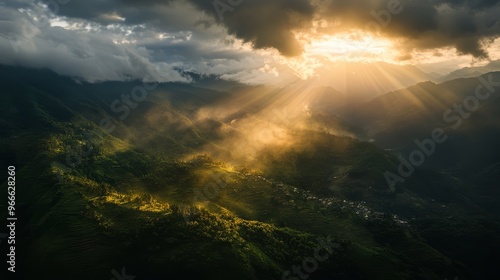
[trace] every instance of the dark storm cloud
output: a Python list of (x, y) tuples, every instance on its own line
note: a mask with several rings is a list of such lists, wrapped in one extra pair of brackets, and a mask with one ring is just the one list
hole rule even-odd
[[(367, 1), (359, 0), (335, 0), (326, 5), (322, 6), (320, 10), (324, 18), (338, 17), (342, 18), (342, 24), (329, 32), (337, 32), (357, 28), (377, 31), (386, 36), (397, 38), (402, 50), (409, 53), (413, 50), (426, 50), (444, 47), (453, 47), (461, 54), (468, 54), (485, 59), (488, 55), (484, 43), (499, 36), (500, 32), (500, 25), (499, 20), (500, 8), (499, 1), (444, 1), (378, 0)], [(401, 12), (391, 13), (391, 2), (396, 8), (394, 9)]]
[[(264, 68), (272, 59), (254, 52), (248, 45), (244, 45), (233, 36), (227, 36), (227, 30), (215, 22), (214, 18), (185, 1), (172, 1), (168, 4), (163, 3), (142, 9), (137, 4), (131, 5), (117, 1), (117, 6), (105, 5), (105, 1), (88, 1), (89, 7), (78, 2), (75, 6), (71, 6), (73, 0), (49, 0), (59, 5), (50, 7), (51, 13), (46, 6), (26, 0), (0, 2), (0, 63), (5, 64), (39, 68), (49, 68), (60, 74), (80, 77), (88, 81), (141, 79), (153, 76), (159, 81), (189, 81), (179, 73), (178, 69), (209, 75), (214, 75), (236, 79), (242, 82), (255, 83), (276, 82), (274, 74), (261, 71), (260, 69), (274, 70), (272, 67)], [(70, 17), (68, 11), (74, 11)]]
[[(213, 21), (200, 22), (201, 26), (211, 26), (216, 21), (226, 27), (229, 33), (253, 44), (255, 48), (275, 48), (288, 57), (300, 54), (303, 46), (295, 39), (294, 31), (309, 31), (313, 20), (321, 19), (329, 21), (341, 19), (341, 24), (331, 28), (326, 28), (320, 31), (330, 34), (351, 29), (366, 29), (369, 22), (375, 21), (380, 24), (379, 32), (386, 36), (401, 39), (401, 47), (409, 52), (413, 49), (429, 49), (441, 47), (455, 47), (459, 53), (472, 55), (478, 57), (487, 57), (484, 42), (497, 37), (500, 33), (499, 15), (500, 11), (500, 0), (412, 0), (276, 0), (272, 1), (266, 0), (187, 0), (194, 6), (212, 17)], [(124, 24), (148, 24), (150, 28), (158, 28), (168, 32), (193, 28), (184, 19), (195, 12), (189, 11), (181, 17), (167, 14), (167, 6), (174, 5), (181, 0), (112, 0), (108, 1), (94, 0), (83, 1), (73, 0), (65, 5), (61, 5), (58, 12), (62, 15), (96, 21), (105, 24), (112, 18), (108, 15), (116, 14), (125, 19)], [(384, 11), (388, 11), (388, 5), (401, 5), (402, 11), (391, 15), (391, 19), (387, 23)]]
[[(232, 3), (242, 3), (236, 7), (230, 6), (225, 0), (221, 2), (231, 8), (231, 12), (223, 12), (224, 20), (220, 23), (226, 26), (230, 34), (235, 35), (246, 42), (252, 42), (256, 48), (275, 48), (285, 55), (297, 55), (301, 53), (302, 47), (294, 38), (292, 30), (304, 29), (310, 26), (311, 20), (314, 15), (314, 7), (309, 1), (297, 0), (248, 0), (232, 1)], [(182, 24), (182, 19), (174, 19), (170, 16), (164, 14), (166, 6), (175, 4), (176, 0), (150, 0), (142, 1), (122, 0), (98, 1), (100, 0), (78, 1), (74, 0), (66, 5), (60, 7), (59, 13), (66, 16), (96, 21), (104, 24), (108, 23), (104, 15), (115, 13), (124, 18), (126, 24), (137, 24), (146, 23), (153, 27), (158, 27), (165, 31), (173, 31), (192, 27)], [(195, 6), (214, 18), (218, 20), (219, 14), (214, 1), (198, 0), (188, 0)], [(210, 25), (214, 23), (205, 21), (199, 24)]]
[(221, 3), (231, 6), (231, 2), (219, 1), (190, 0), (197, 6), (217, 18), (222, 19), (222, 23), (226, 26), (230, 34), (233, 34), (247, 42), (252, 42), (256, 48), (276, 48), (283, 54), (287, 56), (299, 55), (302, 51), (302, 47), (296, 40), (292, 31), (297, 30), (303, 30), (311, 27), (311, 21), (315, 13), (315, 9), (312, 3), (302, 0), (277, 0), (273, 1), (265, 0), (248, 0), (232, 1), (236, 4), (228, 10)]
[[(419, 1), (403, 0), (399, 1), (383, 0), (364, 1), (360, 0), (335, 0), (324, 6), (321, 10), (325, 18), (336, 16), (342, 17), (342, 24), (329, 32), (335, 32), (347, 30), (354, 28), (365, 28), (365, 30), (375, 30), (386, 36), (399, 39), (402, 49), (410, 52), (414, 49), (419, 50), (446, 47), (453, 47), (461, 54), (467, 54), (483, 58), (487, 57), (484, 42), (490, 39), (499, 37), (500, 29), (498, 16), (500, 9), (499, 1)], [(390, 13), (391, 1), (397, 9), (398, 13)]]
[(499, 3), (500, 1), (500, 0), (443, 0), (433, 1), (437, 4), (448, 3), (454, 6), (464, 6), (470, 9), (476, 10), (491, 7)]

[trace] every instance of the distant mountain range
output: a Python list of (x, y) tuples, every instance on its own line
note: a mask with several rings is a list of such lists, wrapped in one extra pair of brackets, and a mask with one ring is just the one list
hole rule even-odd
[(431, 80), (432, 76), (411, 65), (398, 65), (381, 62), (373, 63), (334, 63), (320, 67), (317, 71), (317, 78), (305, 81), (305, 83), (311, 83), (317, 86), (326, 86), (331, 87), (345, 94), (349, 103), (353, 103), (361, 101), (366, 101), (386, 92), (407, 87), (420, 82)]
[(484, 66), (474, 67), (467, 67), (456, 70), (446, 75), (434, 79), (434, 81), (439, 82), (443, 82), (455, 79), (461, 78), (465, 78), (476, 77), (487, 73), (496, 71), (500, 71), (500, 60), (494, 60)]
[(330, 87), (345, 94), (346, 96), (346, 102), (355, 103), (367, 101), (387, 92), (405, 88), (423, 82), (429, 81), (440, 83), (454, 79), (476, 77), (489, 72), (500, 71), (500, 60), (495, 60), (484, 66), (478, 67), (467, 67), (456, 70), (448, 74), (444, 75), (436, 73), (427, 73), (412, 65), (399, 65), (382, 62), (362, 63), (351, 62), (349, 63), (333, 63), (325, 65), (317, 69), (317, 77), (303, 82), (313, 84), (318, 87)]

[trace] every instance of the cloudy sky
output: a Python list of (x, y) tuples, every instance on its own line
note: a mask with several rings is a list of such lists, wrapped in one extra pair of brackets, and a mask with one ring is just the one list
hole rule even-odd
[(188, 81), (175, 69), (219, 76), (248, 83), (267, 83), (282, 82), (297, 77), (305, 79), (312, 76), (323, 66), (344, 61), (383, 61), (391, 63), (426, 65), (426, 70), (432, 70), (432, 65), (436, 65), (436, 71), (447, 71), (473, 64), (482, 65), (500, 58), (500, 0), (248, 0), (35, 0), (0, 1), (0, 63), (36, 67), (47, 67), (61, 74), (80, 77), (90, 81), (140, 79), (151, 73), (161, 81)]

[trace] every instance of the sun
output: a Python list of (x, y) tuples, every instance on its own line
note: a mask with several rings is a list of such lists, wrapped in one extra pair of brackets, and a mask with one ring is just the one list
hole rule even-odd
[(394, 49), (394, 45), (391, 40), (375, 36), (369, 33), (359, 31), (342, 33), (333, 35), (325, 35), (318, 38), (315, 38), (304, 44), (304, 56), (321, 56), (326, 58), (330, 61), (357, 62), (368, 62), (379, 61), (392, 62), (396, 53)]
[(275, 60), (279, 63), (286, 66), (293, 71), (296, 76), (303, 80), (316, 76), (318, 71), (326, 66), (330, 66), (343, 63), (358, 62), (363, 62), (367, 63), (374, 62), (385, 62), (395, 64), (400, 64), (397, 58), (401, 53), (397, 50), (393, 40), (376, 36), (370, 33), (361, 31), (353, 31), (351, 32), (345, 32), (332, 35), (312, 35), (309, 33), (300, 33), (296, 34), (296, 38), (304, 47), (303, 53), (297, 57), (286, 58), (281, 56), (275, 56)]

